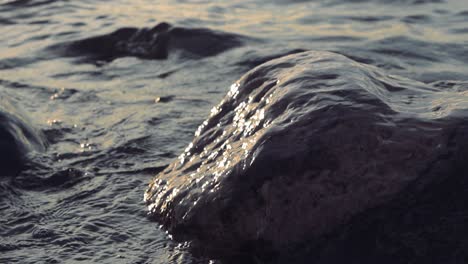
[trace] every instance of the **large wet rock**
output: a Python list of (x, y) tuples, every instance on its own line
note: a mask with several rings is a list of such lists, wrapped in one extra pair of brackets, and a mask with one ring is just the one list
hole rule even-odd
[(0, 98), (0, 176), (6, 176), (13, 175), (20, 171), (24, 164), (27, 154), (32, 151), (43, 151), (46, 147), (47, 143), (44, 137), (40, 131), (34, 128), (31, 121), (18, 109), (14, 107), (10, 99), (7, 98), (3, 91), (1, 91)]
[(163, 22), (151, 28), (137, 28), (131, 27), (119, 29), (111, 33), (79, 40), (53, 47), (54, 50), (64, 51), (65, 55), (80, 56), (86, 56), (92, 59), (110, 61), (119, 57), (132, 56), (147, 59), (167, 59), (170, 53), (178, 50), (183, 52), (186, 57), (199, 58), (213, 56), (230, 49), (241, 46), (245, 38), (235, 34), (222, 32), (205, 28), (194, 28), (174, 27), (171, 25)]
[[(378, 233), (379, 225), (359, 225), (370, 219), (385, 219), (376, 216), (387, 215), (397, 231), (400, 212), (409, 207), (404, 201), (433, 193), (438, 181), (464, 179), (468, 172), (466, 163), (468, 150), (468, 92), (463, 85), (430, 85), (388, 74), (374, 67), (356, 62), (341, 55), (327, 52), (304, 52), (267, 62), (250, 71), (231, 87), (227, 95), (195, 133), (195, 138), (181, 155), (152, 181), (145, 195), (150, 214), (174, 235), (175, 239), (196, 241), (208, 252), (225, 256), (243, 254), (266, 256), (302, 245), (316, 248), (318, 240), (323, 253), (315, 260), (324, 263), (342, 263), (340, 258), (365, 257), (368, 252), (354, 255), (352, 248), (364, 237), (363, 233), (346, 229)], [(374, 253), (372, 261), (379, 260), (380, 253)], [(449, 186), (463, 186), (452, 182)]]

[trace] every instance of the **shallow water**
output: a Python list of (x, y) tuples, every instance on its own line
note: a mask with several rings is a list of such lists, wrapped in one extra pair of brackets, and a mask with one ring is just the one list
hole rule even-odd
[[(253, 67), (272, 58), (305, 50), (324, 50), (338, 52), (358, 61), (375, 65), (391, 74), (397, 74), (426, 83), (437, 82), (438, 86), (456, 87), (468, 81), (468, 29), (468, 4), (460, 0), (353, 0), (290, 1), (286, 0), (212, 1), (87, 1), (18, 0), (0, 2), (0, 95), (12, 101), (46, 137), (49, 145), (47, 151), (30, 153), (30, 161), (19, 175), (0, 177), (0, 263), (208, 263), (209, 260), (192, 256), (184, 245), (173, 241), (157, 224), (148, 219), (142, 197), (151, 178), (181, 152), (191, 140), (197, 127), (208, 115), (210, 108), (222, 99), (232, 83)], [(143, 36), (111, 47), (120, 47), (110, 56), (95, 56), (108, 50), (73, 49), (74, 44), (98, 35), (107, 35), (121, 28), (152, 28), (163, 21), (183, 30), (172, 31), (166, 57), (152, 57), (147, 48), (152, 42)], [(186, 37), (193, 31), (189, 28), (208, 28), (207, 38)], [(213, 53), (198, 52), (211, 43), (227, 47)], [(96, 45), (108, 46), (101, 40)]]

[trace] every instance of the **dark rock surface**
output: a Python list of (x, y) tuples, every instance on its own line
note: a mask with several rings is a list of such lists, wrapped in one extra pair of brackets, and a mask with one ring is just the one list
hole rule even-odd
[(25, 161), (26, 154), (31, 151), (40, 151), (44, 150), (46, 146), (46, 142), (41, 132), (35, 129), (30, 121), (7, 99), (5, 94), (0, 94), (0, 176), (10, 176), (15, 174), (20, 171)]
[(68, 43), (59, 47), (53, 47), (53, 49), (64, 51), (65, 55), (78, 56), (86, 56), (92, 59), (99, 60), (110, 61), (120, 57), (131, 56), (146, 59), (167, 59), (170, 53), (175, 50), (183, 51), (186, 56), (194, 58), (201, 58), (216, 55), (227, 50), (243, 45), (243, 37), (239, 35), (212, 30), (204, 28), (192, 28), (174, 27), (171, 25), (163, 22), (151, 28), (137, 28), (131, 27), (119, 29), (109, 34), (97, 36)]
[[(468, 186), (468, 90), (465, 84), (450, 85), (426, 84), (396, 76), (389, 75), (375, 67), (359, 63), (338, 54), (312, 51), (288, 56), (265, 63), (247, 73), (234, 85), (219, 105), (213, 108), (210, 117), (199, 127), (192, 142), (180, 156), (153, 180), (144, 196), (151, 215), (179, 240), (191, 240), (209, 254), (221, 256), (253, 256), (265, 260), (274, 255), (301, 263), (304, 253), (316, 263), (382, 263), (431, 263), (426, 256), (438, 256), (440, 260), (449, 258), (443, 239), (452, 239), (452, 248), (466, 240), (466, 235), (457, 235), (456, 230), (437, 230), (441, 225), (450, 228), (453, 214), (459, 216), (457, 227), (466, 234), (466, 202)], [(445, 233), (455, 237), (446, 238)]]

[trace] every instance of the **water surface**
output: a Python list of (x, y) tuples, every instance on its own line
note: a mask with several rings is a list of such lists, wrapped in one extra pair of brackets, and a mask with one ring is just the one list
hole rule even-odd
[[(460, 0), (328, 0), (306, 1), (281, 0), (219, 1), (154, 1), (140, 0), (88, 1), (19, 0), (0, 2), (0, 95), (13, 102), (47, 138), (48, 148), (43, 152), (33, 152), (26, 169), (15, 177), (6, 176), (0, 178), (0, 263), (208, 263), (208, 259), (192, 256), (187, 249), (187, 245), (178, 243), (146, 217), (143, 194), (151, 178), (180, 153), (191, 140), (197, 127), (208, 115), (210, 110), (226, 93), (232, 83), (253, 67), (276, 57), (305, 50), (325, 50), (341, 53), (357, 61), (375, 65), (389, 73), (449, 88), (460, 86), (468, 81), (468, 4)], [(129, 27), (144, 33), (163, 21), (178, 29), (169, 42), (167, 56), (151, 58), (145, 50), (148, 39), (132, 39), (126, 53), (104, 57), (88, 51), (69, 49), (73, 44), (97, 36), (105, 35)], [(214, 53), (205, 53), (203, 47), (213, 42), (225, 47)], [(201, 34), (193, 28), (206, 28), (208, 37), (196, 39)], [(97, 46), (109, 45), (104, 42), (96, 42)]]

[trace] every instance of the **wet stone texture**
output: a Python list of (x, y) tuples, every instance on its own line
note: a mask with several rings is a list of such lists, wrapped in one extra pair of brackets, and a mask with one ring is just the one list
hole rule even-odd
[(40, 131), (34, 127), (32, 123), (26, 115), (19, 110), (6, 95), (2, 87), (0, 87), (0, 177), (5, 176), (12, 176), (19, 172), (22, 168), (26, 159), (26, 155), (31, 151), (41, 151), (45, 150), (47, 143), (44, 137)]
[[(292, 259), (294, 254), (284, 254), (300, 248), (319, 263), (340, 263), (344, 260), (359, 263), (422, 261), (433, 254), (444, 255), (444, 250), (427, 241), (445, 238), (435, 227), (454, 225), (446, 217), (468, 215), (463, 202), (466, 198), (468, 143), (468, 90), (462, 85), (455, 88), (423, 83), (388, 74), (372, 66), (359, 63), (338, 54), (311, 51), (296, 54), (270, 61), (250, 71), (231, 87), (225, 98), (211, 111), (211, 115), (198, 129), (193, 140), (182, 154), (152, 181), (145, 195), (150, 214), (179, 240), (190, 240), (212, 254), (228, 256), (244, 254), (261, 258), (286, 255)], [(466, 230), (468, 225), (459, 218), (459, 230)], [(452, 236), (452, 248), (463, 240)]]

